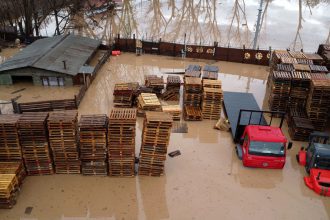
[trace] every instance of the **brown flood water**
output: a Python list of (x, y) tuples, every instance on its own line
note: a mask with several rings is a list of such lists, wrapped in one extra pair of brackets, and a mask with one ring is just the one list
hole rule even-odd
[[(153, 177), (120, 178), (100, 177), (89, 177), (78, 175), (59, 175), (35, 177), (28, 177), (23, 185), (19, 196), (17, 205), (11, 210), (0, 210), (0, 220), (8, 219), (41, 220), (47, 219), (78, 220), (150, 219), (244, 219), (330, 219), (330, 200), (317, 195), (305, 186), (303, 180), (306, 171), (296, 163), (295, 156), (301, 145), (306, 143), (294, 142), (294, 148), (288, 152), (287, 162), (283, 170), (273, 170), (245, 168), (237, 158), (230, 132), (223, 132), (213, 129), (214, 121), (205, 120), (201, 122), (188, 122), (189, 134), (172, 134), (169, 146), (169, 151), (180, 150), (183, 155), (173, 158), (167, 158), (165, 169), (165, 175), (159, 178)], [(79, 114), (108, 113), (113, 106), (113, 88), (115, 83), (125, 81), (136, 81), (143, 82), (144, 74), (159, 74), (183, 70), (189, 63), (198, 63), (204, 65), (205, 61), (146, 55), (137, 58), (134, 54), (126, 53), (117, 57), (112, 57), (110, 62), (105, 64), (87, 92), (79, 109)], [(221, 62), (211, 63), (219, 66), (221, 71), (229, 74), (220, 74), (224, 90), (250, 92), (254, 94), (259, 104), (263, 105), (267, 75), (267, 67)], [(137, 123), (137, 135), (136, 152), (138, 156), (141, 141), (142, 118)], [(25, 208), (29, 206), (33, 207), (32, 214), (24, 214)], [(286, 134), (287, 129), (286, 123), (283, 128)]]

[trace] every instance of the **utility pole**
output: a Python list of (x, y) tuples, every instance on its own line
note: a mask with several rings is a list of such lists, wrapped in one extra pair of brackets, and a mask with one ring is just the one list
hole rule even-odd
[(260, 6), (258, 10), (258, 16), (256, 25), (256, 29), (254, 38), (253, 49), (256, 49), (257, 45), (258, 37), (260, 31), (260, 27), (261, 23), (260, 25), (261, 20), (262, 8), (264, 0), (260, 0)]

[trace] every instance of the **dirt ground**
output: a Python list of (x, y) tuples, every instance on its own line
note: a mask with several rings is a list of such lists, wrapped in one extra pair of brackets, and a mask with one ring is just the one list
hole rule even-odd
[[(43, 220), (55, 219), (68, 220), (84, 220), (147, 219), (151, 220), (160, 219), (272, 219), (330, 219), (330, 199), (319, 196), (305, 186), (303, 180), (306, 171), (296, 163), (295, 155), (301, 146), (308, 143), (295, 142), (292, 149), (288, 152), (287, 162), (283, 170), (252, 169), (243, 167), (241, 162), (236, 156), (230, 132), (223, 132), (212, 129), (215, 121), (205, 120), (201, 122), (188, 122), (189, 133), (185, 134), (172, 134), (168, 151), (180, 150), (182, 155), (166, 159), (165, 175), (159, 178), (155, 177), (117, 178), (74, 175), (59, 175), (32, 177), (27, 177), (22, 187), (16, 206), (10, 210), (0, 210), (0, 219)], [(162, 75), (166, 78), (165, 72), (174, 72), (182, 70), (190, 63), (198, 63), (204, 65), (206, 61), (147, 55), (137, 57), (133, 54), (126, 53), (117, 57), (111, 57), (111, 61), (105, 64), (87, 92), (79, 108), (79, 114), (108, 113), (113, 106), (113, 88), (115, 83), (125, 81), (137, 81), (142, 82), (145, 74), (157, 74)], [(218, 75), (223, 84), (223, 90), (249, 92), (254, 94), (259, 105), (263, 106), (264, 100), (267, 74), (267, 67), (221, 62), (208, 62), (209, 64), (218, 65), (222, 73)], [(137, 156), (140, 148), (141, 138), (142, 120), (140, 117), (137, 124), (136, 149)], [(24, 214), (26, 207), (33, 207), (31, 214)], [(285, 122), (283, 129), (287, 136), (287, 127)]]

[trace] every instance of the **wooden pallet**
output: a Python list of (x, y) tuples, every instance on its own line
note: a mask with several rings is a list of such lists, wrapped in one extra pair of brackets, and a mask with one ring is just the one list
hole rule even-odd
[(82, 162), (82, 174), (85, 175), (95, 175), (104, 176), (108, 175), (108, 166), (107, 162), (103, 161), (91, 161), (87, 162)]
[(296, 58), (302, 59), (306, 59), (306, 57), (303, 52), (299, 51), (288, 51), (288, 53), (289, 53), (291, 57)]
[(163, 105), (162, 108), (163, 112), (165, 112), (171, 115), (173, 120), (180, 120), (181, 118), (181, 109), (180, 105)]
[(294, 68), (292, 64), (277, 64), (276, 67), (276, 71), (280, 71), (281, 73), (281, 71), (285, 72), (289, 72), (294, 71)]
[(218, 74), (217, 72), (213, 72), (203, 71), (202, 79), (204, 79), (217, 80), (218, 78)]
[(138, 98), (138, 108), (139, 110), (148, 111), (160, 111), (161, 109), (161, 105), (159, 100), (155, 93), (141, 93)]
[(168, 101), (179, 101), (180, 99), (180, 91), (178, 90), (172, 89), (168, 89), (161, 95), (163, 96), (161, 96), (163, 100)]
[(222, 83), (221, 80), (215, 80), (207, 79), (203, 79), (202, 82), (203, 88), (220, 88), (222, 87)]
[(19, 186), (17, 178), (15, 174), (0, 174), (0, 208), (4, 208), (9, 209), (13, 207), (16, 203), (17, 195), (19, 191)]
[[(109, 176), (134, 176), (135, 174), (134, 164), (135, 160), (135, 145), (136, 125), (137, 109), (128, 109), (122, 108), (120, 109), (112, 109), (109, 117), (108, 130), (108, 148), (109, 170)], [(129, 166), (130, 163), (133, 166)]]
[(310, 135), (315, 129), (310, 119), (306, 118), (294, 117), (292, 117), (290, 121), (292, 122), (289, 125), (289, 133), (292, 140), (301, 141), (308, 141)]
[(24, 179), (25, 179), (26, 175), (26, 174), (24, 166), (23, 161), (18, 161), (16, 162), (0, 162), (0, 174), (15, 174), (18, 181), (19, 186), (22, 184)]
[(80, 173), (80, 161), (78, 145), (78, 133), (78, 112), (75, 110), (70, 110), (66, 111), (57, 111), (49, 113), (48, 121), (49, 141), (54, 161), (55, 169), (56, 173), (64, 174), (68, 174), (73, 173), (73, 174)]
[(146, 117), (144, 121), (144, 125), (142, 133), (142, 141), (140, 153), (139, 168), (139, 175), (155, 176), (159, 176), (163, 174), (164, 170), (164, 162), (166, 158), (168, 144), (170, 139), (171, 129), (173, 122), (172, 118), (169, 114), (162, 112), (147, 112)]
[(204, 87), (203, 96), (202, 111), (203, 119), (217, 120), (220, 118), (221, 112), (222, 97), (223, 98), (222, 90), (218, 88), (212, 88)]
[(201, 121), (202, 119), (202, 112), (200, 108), (199, 107), (189, 106), (185, 106), (184, 109), (184, 119), (187, 121)]

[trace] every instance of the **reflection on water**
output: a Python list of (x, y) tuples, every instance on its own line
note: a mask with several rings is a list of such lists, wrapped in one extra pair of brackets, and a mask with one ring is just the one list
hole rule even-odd
[[(69, 26), (74, 28), (76, 32), (91, 37), (97, 37), (107, 43), (111, 42), (119, 34), (123, 37), (131, 37), (134, 33), (137, 38), (168, 41), (183, 43), (185, 33), (187, 43), (198, 44), (213, 44), (216, 40), (220, 46), (252, 47), (259, 4), (258, 0), (219, 0), (200, 0), (196, 1), (178, 0), (154, 0), (150, 1), (130, 0), (123, 0), (119, 11), (95, 15), (91, 18), (83, 14), (76, 15)], [(270, 46), (274, 48), (290, 48), (298, 50), (302, 48), (306, 51), (316, 51), (318, 44), (323, 43), (329, 38), (330, 5), (328, 0), (266, 0), (263, 5), (261, 17), (261, 29), (258, 41), (260, 48), (266, 49)]]

